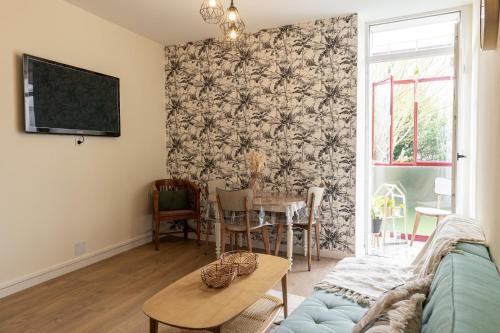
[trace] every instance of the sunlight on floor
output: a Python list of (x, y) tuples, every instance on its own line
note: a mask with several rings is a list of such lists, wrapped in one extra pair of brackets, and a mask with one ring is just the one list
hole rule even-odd
[(391, 258), (396, 262), (402, 265), (409, 265), (414, 259), (423, 247), (425, 243), (423, 242), (415, 242), (412, 247), (408, 244), (388, 245), (377, 247), (372, 247), (369, 252), (369, 255), (376, 256)]

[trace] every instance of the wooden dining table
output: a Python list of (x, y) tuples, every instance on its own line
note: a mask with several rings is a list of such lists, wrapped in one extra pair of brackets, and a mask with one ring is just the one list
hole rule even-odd
[[(298, 211), (306, 206), (306, 201), (304, 197), (295, 194), (275, 193), (263, 193), (254, 197), (253, 202), (252, 210), (271, 213), (271, 223), (283, 223), (287, 226), (286, 249), (286, 253), (291, 269), (293, 262), (293, 217)], [(208, 195), (207, 204), (212, 206), (207, 208), (207, 213), (211, 211), (215, 212), (215, 229), (216, 251), (217, 258), (219, 258), (221, 254), (221, 236), (220, 221), (218, 215), (218, 209), (216, 209), (217, 202), (216, 193)], [(287, 218), (283, 221), (278, 221), (275, 219), (276, 213), (284, 213)], [(304, 252), (307, 248), (307, 244), (304, 244)], [(306, 236), (303, 240), (307, 240)]]

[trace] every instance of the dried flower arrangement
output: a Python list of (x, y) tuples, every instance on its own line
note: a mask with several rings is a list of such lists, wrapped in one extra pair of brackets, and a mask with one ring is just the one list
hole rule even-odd
[(251, 174), (254, 173), (261, 173), (265, 164), (266, 156), (260, 152), (252, 151), (246, 155), (247, 162), (249, 163), (249, 169)]
[(250, 176), (251, 176), (249, 183), (249, 188), (253, 189), (255, 195), (259, 190), (262, 190), (263, 185), (259, 183), (261, 179), (263, 169), (265, 164), (266, 156), (260, 152), (252, 151), (245, 156), (249, 165)]

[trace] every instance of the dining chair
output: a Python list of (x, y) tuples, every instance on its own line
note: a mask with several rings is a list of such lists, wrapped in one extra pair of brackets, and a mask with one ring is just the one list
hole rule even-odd
[(255, 232), (261, 232), (264, 244), (266, 254), (270, 254), (269, 236), (268, 229), (269, 224), (265, 220), (261, 221), (255, 211), (252, 210), (253, 204), (253, 189), (247, 189), (233, 191), (216, 188), (219, 213), (221, 236), (221, 251), (225, 253), (226, 231), (229, 235), (231, 248), (233, 249), (239, 235), (241, 234), (247, 241), (248, 251), (252, 253), (252, 239), (251, 234)]
[(206, 200), (205, 206), (205, 210), (203, 216), (205, 223), (206, 249), (206, 253), (208, 252), (209, 242), (209, 237), (212, 227), (212, 225), (216, 222), (217, 218), (216, 213), (217, 207), (211, 204), (209, 204), (208, 200), (209, 196), (216, 196), (217, 192), (217, 188), (224, 189), (226, 188), (225, 180), (221, 179), (212, 180), (207, 182), (205, 190)]
[[(200, 190), (198, 186), (188, 180), (174, 179), (162, 179), (154, 182), (152, 190), (153, 198), (153, 240), (156, 250), (159, 250), (160, 235), (183, 233), (186, 239), (190, 231), (195, 232), (197, 236), (197, 242), (200, 243)], [(169, 222), (183, 221), (183, 231), (160, 232), (160, 225), (162, 221)], [(196, 230), (192, 229), (188, 224), (188, 220), (194, 220), (196, 223)]]
[(434, 191), (437, 196), (437, 201), (436, 208), (430, 207), (415, 207), (415, 213), (416, 211), (415, 217), (412, 235), (410, 246), (412, 246), (414, 241), (415, 236), (419, 226), (422, 215), (423, 216), (436, 217), (436, 225), (445, 217), (451, 214), (451, 211), (447, 210), (441, 209), (442, 197), (445, 196), (452, 196), (451, 190), (452, 186), (450, 179), (440, 177), (436, 177), (435, 182)]
[[(308, 270), (309, 272), (311, 270), (312, 248), (312, 231), (314, 225), (315, 233), (315, 237), (317, 256), (317, 260), (320, 261), (320, 242), (319, 238), (320, 234), (320, 214), (321, 204), (325, 188), (319, 187), (310, 187), (308, 190), (306, 208), (294, 215), (293, 228), (302, 230), (303, 231), (307, 231), (307, 235), (308, 239), (307, 244)], [(285, 223), (277, 223), (277, 232), (275, 250), (275, 255), (279, 255), (279, 248), (281, 243), (281, 239), (286, 227)]]

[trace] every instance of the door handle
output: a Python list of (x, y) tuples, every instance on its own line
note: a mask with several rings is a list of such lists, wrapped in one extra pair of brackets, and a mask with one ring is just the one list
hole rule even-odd
[(458, 153), (457, 154), (457, 160), (459, 160), (467, 157), (468, 156)]

